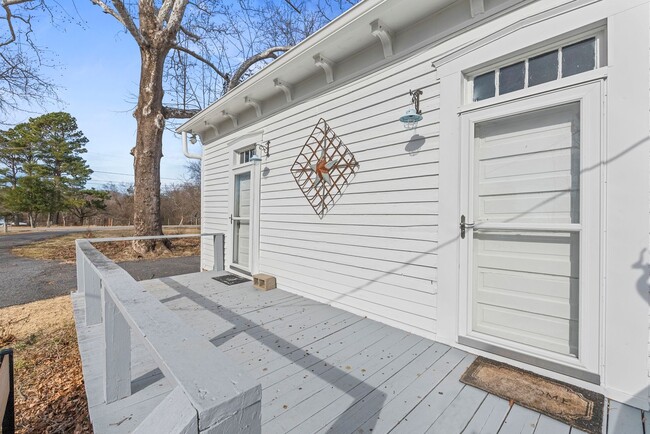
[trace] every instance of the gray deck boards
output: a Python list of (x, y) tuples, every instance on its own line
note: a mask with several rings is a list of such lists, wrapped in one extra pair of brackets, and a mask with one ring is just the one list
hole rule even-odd
[[(461, 383), (458, 378), (476, 357), (462, 351), (326, 305), (276, 289), (268, 292), (255, 291), (250, 283), (227, 286), (211, 279), (218, 273), (207, 272), (141, 282), (145, 288), (196, 330), (261, 382), (263, 388), (262, 407), (262, 433), (465, 433), (469, 434), (516, 433), (581, 433), (567, 425)], [(91, 416), (96, 433), (129, 433), (171, 390), (171, 386), (157, 368), (140, 343), (133, 339), (132, 352), (132, 396), (108, 405), (103, 404), (102, 387), (103, 340), (100, 326), (83, 327), (83, 300), (77, 295), (73, 295), (80, 347)], [(611, 401), (604, 430), (611, 434), (644, 432), (642, 411)]]

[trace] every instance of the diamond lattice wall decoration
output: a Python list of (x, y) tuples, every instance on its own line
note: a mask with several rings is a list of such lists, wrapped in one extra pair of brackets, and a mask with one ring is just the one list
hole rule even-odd
[(292, 175), (304, 195), (318, 216), (322, 218), (333, 206), (343, 193), (344, 189), (354, 176), (359, 166), (353, 155), (341, 140), (329, 126), (325, 120), (321, 118), (310, 135), (291, 168)]

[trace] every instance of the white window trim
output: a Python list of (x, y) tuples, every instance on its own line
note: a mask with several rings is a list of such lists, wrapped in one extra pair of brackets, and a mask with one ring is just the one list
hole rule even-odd
[[(489, 101), (519, 92), (526, 91), (533, 92), (529, 89), (535, 89), (534, 93), (539, 88), (550, 83), (562, 82), (600, 69), (607, 66), (607, 47), (606, 26), (601, 25), (594, 29), (585, 30), (558, 38), (553, 38), (554, 43), (547, 41), (541, 44), (537, 44), (529, 49), (520, 51), (520, 55), (512, 55), (487, 64), (464, 71), (464, 88), (463, 101), (467, 104), (474, 104)], [(562, 48), (593, 37), (595, 40), (595, 68), (591, 71), (587, 71), (567, 77), (560, 77), (545, 83), (528, 87), (528, 60), (539, 55), (558, 49), (558, 63), (559, 75), (561, 75), (562, 61)], [(499, 69), (514, 64), (525, 60), (525, 69), (524, 88), (503, 95), (499, 94)], [(473, 88), (474, 78), (495, 70), (495, 96), (478, 101), (473, 101)]]

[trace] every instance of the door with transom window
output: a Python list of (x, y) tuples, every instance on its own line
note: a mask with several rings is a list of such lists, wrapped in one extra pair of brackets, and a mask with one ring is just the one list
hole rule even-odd
[(251, 159), (255, 152), (253, 146), (235, 152), (232, 172), (231, 207), (230, 221), (231, 225), (231, 263), (230, 268), (246, 274), (250, 274), (255, 271), (257, 260), (257, 235), (258, 231), (257, 216), (259, 167)]
[(600, 185), (601, 83), (588, 84), (461, 114), (462, 137), (461, 204), (460, 224), (462, 304), (459, 342), (589, 381), (598, 382), (598, 329), (600, 242)]

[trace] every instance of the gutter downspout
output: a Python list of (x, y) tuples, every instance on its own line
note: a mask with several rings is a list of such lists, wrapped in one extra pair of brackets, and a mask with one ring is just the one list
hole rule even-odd
[(194, 154), (189, 152), (188, 147), (187, 132), (183, 131), (181, 134), (182, 141), (182, 145), (183, 153), (187, 158), (201, 160), (203, 155), (199, 154)]

